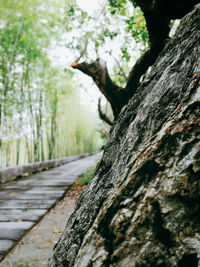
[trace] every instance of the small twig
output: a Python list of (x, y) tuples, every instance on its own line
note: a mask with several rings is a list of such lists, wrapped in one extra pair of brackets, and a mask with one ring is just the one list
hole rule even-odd
[(85, 42), (85, 44), (84, 48), (81, 53), (79, 57), (75, 60), (75, 62), (79, 62), (79, 61), (84, 55), (87, 49), (88, 44), (89, 40), (89, 36), (88, 36)]
[(98, 107), (99, 117), (104, 121), (111, 126), (115, 123), (112, 121), (111, 120), (105, 113), (104, 114), (101, 108), (101, 98), (99, 98), (98, 103)]
[(113, 60), (114, 59), (118, 66), (121, 74), (127, 81), (128, 77), (124, 71), (116, 57), (114, 57), (111, 51), (109, 51), (107, 52), (111, 55), (109, 56), (112, 56)]

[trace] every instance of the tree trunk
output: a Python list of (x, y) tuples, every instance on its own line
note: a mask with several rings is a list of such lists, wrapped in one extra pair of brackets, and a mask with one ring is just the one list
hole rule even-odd
[(110, 136), (101, 161), (91, 182), (80, 198), (75, 211), (70, 218), (47, 266), (93, 267), (176, 266), (200, 266), (200, 140), (200, 21), (200, 5), (197, 5), (194, 10), (184, 18), (173, 40), (169, 42), (153, 66), (151, 71), (137, 90), (134, 96), (122, 110), (115, 124), (111, 130)]

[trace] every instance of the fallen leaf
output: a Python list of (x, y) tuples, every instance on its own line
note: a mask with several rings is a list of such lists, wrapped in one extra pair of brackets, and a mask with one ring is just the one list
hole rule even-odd
[(50, 243), (54, 242), (52, 240), (47, 240), (46, 242)]
[(55, 234), (59, 234), (63, 232), (60, 230), (54, 230), (53, 233)]
[(36, 248), (41, 249), (48, 249), (50, 247), (46, 246), (40, 246), (40, 245)]

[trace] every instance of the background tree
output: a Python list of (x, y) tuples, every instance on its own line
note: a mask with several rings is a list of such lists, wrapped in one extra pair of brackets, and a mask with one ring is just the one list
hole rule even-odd
[[(170, 21), (179, 18), (180, 18), (188, 12), (194, 4), (200, 2), (197, 0), (189, 1), (176, 1), (172, 4), (168, 0), (160, 1), (150, 1), (148, 2), (139, 0), (133, 1), (126, 1), (110, 0), (108, 5), (104, 5), (99, 15), (95, 17), (90, 17), (87, 13), (80, 10), (73, 1), (67, 12), (67, 29), (70, 30), (74, 28), (70, 23), (71, 19), (76, 26), (78, 20), (78, 26), (81, 31), (80, 37), (72, 39), (72, 42), (68, 44), (71, 48), (80, 50), (80, 56), (72, 65), (73, 69), (78, 69), (91, 77), (94, 81), (103, 95), (104, 95), (111, 105), (114, 117), (116, 119), (122, 108), (134, 94), (139, 84), (141, 78), (147, 70), (155, 61), (166, 44), (168, 40), (171, 27), (174, 24)], [(117, 83), (110, 77), (105, 61), (99, 58), (102, 54), (104, 58), (106, 52), (112, 56), (113, 52), (106, 48), (106, 37), (111, 43), (114, 39), (121, 43), (120, 51), (119, 55), (113, 56), (118, 73), (122, 75), (122, 80), (118, 74), (116, 80), (122, 83)], [(134, 64), (127, 64), (130, 60), (134, 50), (137, 55), (145, 51)], [(83, 57), (93, 59), (96, 55), (97, 59), (91, 63), (83, 62), (79, 64), (79, 60)], [(108, 123), (112, 124), (109, 118), (103, 113), (99, 107), (99, 116)], [(125, 66), (120, 64), (124, 59)], [(88, 23), (90, 26), (92, 30), (88, 30)], [(130, 73), (128, 75), (128, 69), (131, 69)], [(77, 26), (75, 31), (77, 34)]]
[[(0, 0), (0, 131), (0, 167), (18, 164), (66, 156), (70, 154), (94, 151), (101, 147), (101, 141), (97, 132), (97, 123), (95, 123), (95, 116), (88, 111), (90, 115), (86, 116), (85, 107), (79, 103), (80, 101), (77, 86), (73, 80), (73, 74), (69, 71), (64, 72), (64, 67), (56, 66), (52, 59), (52, 51), (55, 45), (61, 46), (62, 42), (64, 11), (65, 2), (61, 0), (40, 1), (20, 0)], [(66, 141), (66, 138), (74, 139), (78, 128), (83, 133), (78, 141)], [(79, 121), (81, 116), (70, 111), (75, 108), (79, 114), (84, 113), (86, 117), (82, 122), (81, 127)], [(69, 113), (73, 118), (69, 118)]]

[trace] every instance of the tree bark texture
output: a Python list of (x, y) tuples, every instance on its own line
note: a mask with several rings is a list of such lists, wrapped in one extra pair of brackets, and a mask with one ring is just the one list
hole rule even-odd
[(80, 198), (74, 213), (69, 220), (48, 264), (51, 267), (71, 266), (78, 267), (97, 267), (176, 266), (200, 266), (200, 56), (200, 5), (197, 5), (182, 21), (173, 40), (168, 43), (153, 66), (150, 72), (128, 103), (123, 108), (115, 124), (111, 130), (110, 136), (101, 161), (91, 182)]

